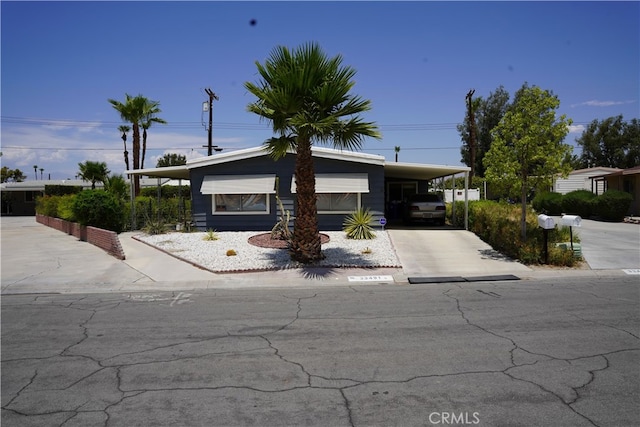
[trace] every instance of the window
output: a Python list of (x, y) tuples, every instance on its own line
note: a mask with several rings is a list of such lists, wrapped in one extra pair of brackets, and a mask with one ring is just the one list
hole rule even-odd
[[(337, 214), (350, 213), (361, 207), (361, 194), (369, 192), (368, 173), (337, 173), (333, 174), (315, 174), (316, 186), (316, 204), (318, 213), (323, 214)], [(296, 192), (295, 178), (292, 179), (291, 188), (292, 193)]]
[(202, 194), (212, 194), (212, 211), (214, 214), (225, 215), (268, 214), (270, 211), (270, 198), (269, 194), (275, 193), (275, 174), (268, 175), (212, 175), (204, 177), (200, 190)]
[(226, 212), (231, 213), (236, 213), (240, 212), (247, 213), (269, 213), (269, 200), (267, 194), (215, 194), (213, 211), (215, 213), (222, 213)]
[(358, 209), (359, 205), (359, 195), (355, 193), (322, 193), (317, 195), (317, 210), (320, 212), (351, 212)]

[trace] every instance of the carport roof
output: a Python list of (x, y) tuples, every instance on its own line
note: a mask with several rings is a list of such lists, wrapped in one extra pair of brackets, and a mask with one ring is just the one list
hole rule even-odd
[[(383, 165), (385, 177), (390, 178), (427, 180), (471, 171), (469, 167), (461, 166), (436, 165), (398, 162), (386, 162), (383, 156), (319, 147), (313, 147), (313, 156), (356, 162)], [(128, 170), (126, 174), (189, 180), (189, 169), (235, 161), (258, 156), (262, 156), (266, 154), (262, 146), (248, 149), (234, 151), (200, 158), (188, 161), (186, 165), (169, 167), (132, 170)]]

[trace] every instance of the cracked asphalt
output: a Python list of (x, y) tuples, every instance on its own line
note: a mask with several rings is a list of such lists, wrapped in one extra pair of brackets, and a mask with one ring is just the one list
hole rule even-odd
[(516, 282), (496, 282), (455, 284), (356, 286), (286, 289), (232, 289), (71, 294), (2, 295), (2, 426), (397, 426), (454, 425), (513, 426), (635, 426), (640, 424), (640, 336), (639, 285), (637, 276), (603, 276), (595, 277), (555, 277)]

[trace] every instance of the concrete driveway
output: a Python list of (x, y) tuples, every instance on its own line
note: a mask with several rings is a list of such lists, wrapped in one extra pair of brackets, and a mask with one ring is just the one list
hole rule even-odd
[[(582, 220), (581, 227), (574, 227), (573, 232), (580, 238), (583, 256), (592, 270), (607, 269), (640, 269), (640, 225), (631, 223), (616, 223), (587, 220)], [(555, 217), (556, 224), (560, 222), (560, 217)]]

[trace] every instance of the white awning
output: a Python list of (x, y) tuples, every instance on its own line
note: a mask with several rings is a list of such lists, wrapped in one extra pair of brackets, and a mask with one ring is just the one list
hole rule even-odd
[[(337, 173), (335, 174), (315, 174), (315, 189), (316, 193), (369, 193), (369, 188), (368, 173)], [(293, 177), (291, 185), (291, 192), (295, 194), (296, 188), (295, 177)]]
[(267, 175), (211, 175), (205, 176), (201, 186), (200, 192), (203, 194), (271, 194), (275, 193), (275, 174)]

